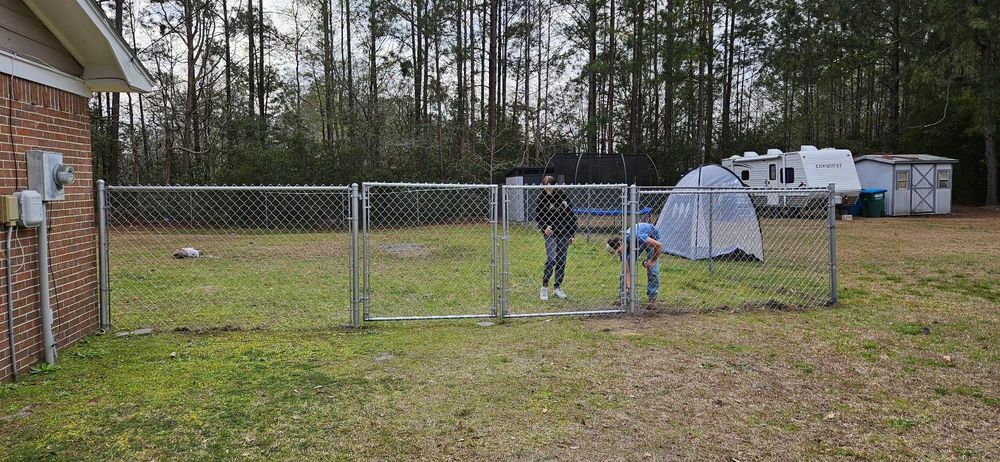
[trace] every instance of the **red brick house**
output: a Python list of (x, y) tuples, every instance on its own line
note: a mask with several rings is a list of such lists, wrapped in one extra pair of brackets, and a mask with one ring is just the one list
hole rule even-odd
[[(52, 344), (49, 352), (53, 354), (99, 328), (96, 216), (88, 102), (94, 92), (149, 92), (153, 80), (93, 0), (0, 0), (0, 195), (9, 195), (28, 188), (27, 152), (34, 149), (62, 153), (64, 163), (75, 168), (76, 182), (65, 187), (65, 200), (47, 203), (49, 258), (49, 298), (52, 314)], [(45, 358), (39, 286), (38, 228), (19, 228), (12, 232), (12, 300), (7, 300), (6, 271), (0, 254), (0, 282), (4, 284), (0, 297), (0, 381), (8, 381), (13, 377), (12, 345), (18, 371), (24, 371)], [(8, 230), (0, 231), (3, 244)], [(14, 316), (8, 317), (8, 304)]]

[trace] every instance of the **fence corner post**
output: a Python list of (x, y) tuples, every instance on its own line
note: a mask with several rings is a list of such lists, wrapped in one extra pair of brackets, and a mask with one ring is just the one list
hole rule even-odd
[(497, 324), (503, 324), (504, 317), (507, 313), (507, 228), (507, 191), (500, 185), (494, 185), (492, 192), (493, 196), (491, 207), (493, 211), (493, 259), (492, 263), (493, 279), (493, 310), (492, 314), (496, 319)]
[(359, 223), (360, 219), (359, 192), (357, 183), (352, 183), (350, 191), (351, 240), (352, 261), (351, 266), (351, 281), (352, 285), (351, 294), (351, 324), (353, 328), (360, 328), (361, 324), (360, 307), (361, 297), (359, 283), (360, 279), (359, 248)]
[(110, 293), (109, 285), (108, 256), (109, 247), (106, 211), (106, 186), (103, 178), (96, 181), (97, 205), (98, 234), (99, 294), (99, 309), (100, 329), (104, 330), (108, 330), (111, 324), (110, 315), (110, 303), (109, 299)]
[(498, 321), (502, 320), (501, 310), (499, 301), (501, 289), (500, 287), (501, 279), (498, 274), (499, 248), (499, 243), (498, 228), (500, 216), (499, 205), (499, 186), (494, 184), (490, 191), (490, 215), (491, 237), (491, 274), (492, 278), (491, 297), (491, 309), (490, 316), (498, 319)]
[(829, 242), (830, 299), (828, 304), (833, 305), (838, 303), (839, 299), (838, 289), (837, 270), (836, 241), (836, 208), (835, 199), (836, 187), (835, 183), (829, 183), (828, 188), (828, 216)]

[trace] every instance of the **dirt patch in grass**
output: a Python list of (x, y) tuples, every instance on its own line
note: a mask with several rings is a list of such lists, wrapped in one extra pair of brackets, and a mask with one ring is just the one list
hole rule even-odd
[(681, 306), (668, 306), (658, 302), (652, 303), (641, 304), (640, 313), (654, 315), (680, 315), (722, 313), (769, 312), (776, 311), (780, 312), (787, 311), (802, 311), (816, 309), (818, 307), (791, 304), (787, 304), (777, 300), (769, 300), (762, 302), (750, 302), (731, 307), (726, 305), (718, 306), (687, 307)]
[(995, 206), (991, 207), (981, 207), (955, 206), (950, 215), (940, 215), (928, 217), (926, 218), (951, 219), (1000, 219), (1000, 207)]
[(404, 257), (420, 257), (429, 255), (430, 253), (426, 246), (414, 243), (399, 243), (397, 244), (392, 244), (383, 246), (379, 249), (383, 252)]
[[(921, 454), (950, 459), (961, 449), (981, 456), (1000, 453), (987, 435), (1000, 429), (999, 411), (986, 396), (999, 390), (988, 363), (972, 361), (948, 365), (926, 362), (914, 365), (903, 357), (912, 347), (892, 335), (829, 325), (842, 314), (833, 311), (795, 315), (750, 313), (731, 315), (646, 316), (640, 319), (599, 320), (585, 324), (597, 332), (619, 335), (637, 348), (622, 348), (623, 380), (619, 385), (630, 396), (609, 426), (626, 429), (626, 434), (610, 438), (606, 431), (595, 429), (585, 438), (598, 450), (603, 444), (614, 444), (629, 454), (647, 451), (664, 460), (714, 459), (763, 460), (786, 459), (790, 453), (801, 459), (824, 458), (848, 455), (865, 459), (908, 457)], [(952, 392), (944, 383), (986, 383), (992, 391)]]
[[(963, 213), (955, 217), (860, 220), (839, 224), (841, 303), (833, 307), (793, 309), (767, 304), (728, 310), (683, 311), (655, 310), (633, 317), (509, 321), (486, 329), (470, 321), (369, 325), (361, 330), (177, 333), (125, 338), (93, 337), (61, 354), (61, 369), (34, 374), (19, 384), (0, 386), (0, 416), (12, 416), (29, 406), (31, 413), (0, 424), (0, 454), (11, 460), (224, 460), (791, 460), (1000, 460), (1000, 376), (1000, 306), (994, 297), (1000, 255), (995, 230), (1000, 228), (1000, 213)], [(256, 297), (275, 301), (287, 284)], [(328, 288), (302, 300), (326, 300)]]

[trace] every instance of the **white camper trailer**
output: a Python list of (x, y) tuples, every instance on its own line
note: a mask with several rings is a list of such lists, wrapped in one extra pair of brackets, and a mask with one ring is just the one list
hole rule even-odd
[[(830, 148), (818, 149), (812, 146), (802, 146), (798, 152), (785, 152), (775, 149), (769, 149), (765, 155), (760, 155), (755, 152), (747, 152), (742, 156), (733, 156), (722, 161), (722, 165), (732, 171), (748, 186), (754, 188), (826, 188), (831, 182), (836, 185), (835, 202), (842, 208), (850, 207), (860, 194), (861, 185), (851, 152), (849, 150)], [(767, 196), (767, 206), (795, 206), (779, 194)]]

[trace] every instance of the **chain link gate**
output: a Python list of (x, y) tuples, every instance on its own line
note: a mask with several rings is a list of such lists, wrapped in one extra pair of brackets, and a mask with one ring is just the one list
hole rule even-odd
[(499, 258), (497, 206), (498, 187), (494, 185), (467, 184), (366, 183), (362, 187), (362, 303), (365, 321), (381, 321), (486, 318), (496, 317), (498, 296), (498, 268)]
[(98, 182), (98, 201), (100, 233), (101, 327), (121, 329), (152, 328), (157, 330), (252, 329), (257, 328), (308, 329), (358, 324), (355, 306), (357, 254), (356, 231), (358, 211), (356, 187), (296, 186), (105, 186)]
[(503, 211), (501, 301), (503, 317), (511, 318), (568, 315), (572, 316), (620, 314), (629, 311), (631, 302), (621, 283), (626, 272), (623, 259), (606, 251), (608, 238), (625, 238), (632, 214), (629, 187), (624, 185), (504, 185), (503, 190)]

